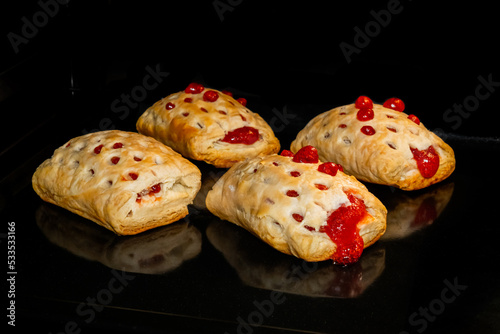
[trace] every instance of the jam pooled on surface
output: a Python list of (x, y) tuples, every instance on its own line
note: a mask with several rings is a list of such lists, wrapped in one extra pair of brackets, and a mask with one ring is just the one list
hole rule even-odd
[(374, 118), (374, 113), (373, 109), (369, 108), (361, 108), (357, 113), (357, 118), (359, 121), (363, 121), (363, 122), (371, 120)]
[(368, 136), (374, 135), (376, 133), (375, 129), (371, 126), (367, 125), (369, 126), (363, 126), (360, 130), (362, 133)]
[(419, 150), (415, 148), (410, 148), (414, 158), (416, 160), (418, 169), (419, 169), (421, 175), (425, 178), (429, 178), (433, 177), (436, 173), (439, 167), (439, 156), (435, 150), (432, 145), (425, 150)]
[(195, 82), (191, 83), (190, 83), (185, 90), (185, 93), (188, 94), (197, 94), (201, 93), (204, 89), (204, 86), (198, 83), (193, 83)]
[(332, 162), (327, 162), (318, 166), (318, 171), (322, 172), (323, 173), (328, 174), (332, 176), (336, 176), (337, 172), (339, 170), (343, 172), (344, 171), (342, 166), (340, 164), (336, 164)]
[(362, 238), (359, 234), (359, 229), (357, 225), (367, 214), (366, 208), (364, 202), (348, 192), (347, 194), (348, 198), (351, 204), (347, 206), (344, 204), (330, 214), (327, 219), (327, 225), (320, 227), (320, 232), (326, 233), (337, 246), (332, 258), (335, 264), (344, 265), (352, 264), (358, 261), (363, 251), (364, 246), (364, 242)]
[(371, 99), (369, 97), (365, 96), (360, 96), (356, 99), (355, 103), (355, 107), (359, 109), (366, 108), (373, 108), (373, 103)]
[(241, 144), (250, 145), (256, 142), (259, 138), (259, 132), (257, 129), (250, 127), (246, 126), (234, 130), (227, 133), (225, 137), (221, 141), (233, 144)]
[(397, 98), (390, 98), (384, 102), (383, 107), (395, 110), (396, 111), (402, 112), (405, 108), (405, 104), (404, 103), (401, 99)]
[(219, 97), (218, 93), (217, 92), (212, 90), (207, 90), (203, 95), (203, 100), (207, 102), (215, 102)]
[(310, 145), (303, 147), (298, 151), (294, 155), (292, 160), (293, 162), (304, 163), (318, 163), (319, 159), (318, 152), (316, 148)]
[(409, 119), (418, 125), (420, 124), (420, 121), (418, 117), (412, 114), (411, 113), (408, 117), (408, 119)]
[(294, 156), (293, 152), (292, 152), (289, 150), (283, 150), (280, 155), (283, 156), (293, 157)]

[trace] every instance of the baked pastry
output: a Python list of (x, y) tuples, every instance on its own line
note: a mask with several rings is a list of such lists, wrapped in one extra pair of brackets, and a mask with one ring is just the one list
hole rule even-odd
[(207, 196), (206, 203), (208, 210), (220, 218), (231, 222), (248, 230), (279, 251), (310, 261), (320, 261), (331, 259), (336, 263), (344, 265), (356, 262), (361, 255), (363, 248), (370, 246), (384, 233), (386, 226), (386, 210), (383, 204), (353, 177), (343, 174), (341, 166), (330, 162), (324, 163), (319, 162), (316, 149), (310, 145), (298, 151), (295, 155), (286, 150), (280, 155), (272, 155), (264, 157), (256, 157), (234, 165), (216, 183)]
[(44, 161), (37, 169), (32, 178), (32, 185), (37, 194), (45, 201), (55, 204), (95, 222), (120, 235), (133, 235), (152, 228), (169, 224), (182, 218), (188, 214), (187, 205), (191, 203), (201, 185), (201, 174), (198, 168), (179, 154), (152, 138), (135, 133), (115, 130), (87, 134), (72, 139), (56, 150), (51, 158)]
[(388, 100), (382, 105), (375, 104), (367, 97), (361, 96), (352, 104), (335, 108), (319, 115), (310, 121), (291, 144), (291, 151), (295, 152), (305, 145), (313, 145), (318, 149), (320, 160), (333, 161), (342, 165), (347, 173), (353, 175), (359, 180), (397, 187), (404, 190), (413, 190), (420, 189), (441, 181), (448, 177), (453, 171), (455, 167), (455, 159), (453, 149), (436, 135), (425, 127), (415, 115), (408, 115), (403, 112), (404, 104), (400, 99), (392, 98)]
[(246, 100), (241, 98), (237, 100), (233, 98), (229, 92), (206, 89), (200, 84), (192, 83), (183, 91), (172, 94), (157, 102), (143, 113), (136, 125), (138, 132), (152, 137), (171, 147), (185, 157), (196, 160), (204, 161), (217, 167), (227, 168), (238, 162), (250, 157), (275, 153), (279, 151), (280, 145), (271, 128), (258, 114), (251, 112), (246, 106)]

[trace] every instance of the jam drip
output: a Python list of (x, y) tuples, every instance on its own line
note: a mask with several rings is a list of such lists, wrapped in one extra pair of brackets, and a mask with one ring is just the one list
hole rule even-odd
[(221, 141), (233, 144), (241, 144), (250, 145), (256, 142), (259, 138), (259, 132), (257, 129), (250, 127), (246, 126), (234, 130), (227, 133), (227, 135)]
[(321, 227), (320, 232), (326, 233), (337, 246), (336, 250), (332, 257), (335, 264), (344, 265), (352, 264), (358, 261), (363, 251), (364, 245), (363, 240), (359, 234), (359, 229), (357, 225), (367, 214), (364, 202), (351, 194), (347, 194), (349, 200), (351, 204), (349, 206), (343, 205), (329, 215), (327, 219), (327, 225)]
[(432, 145), (425, 150), (419, 150), (415, 148), (410, 148), (414, 158), (416, 160), (418, 169), (419, 169), (421, 175), (425, 178), (429, 178), (433, 177), (436, 173), (439, 167), (439, 156), (435, 150)]

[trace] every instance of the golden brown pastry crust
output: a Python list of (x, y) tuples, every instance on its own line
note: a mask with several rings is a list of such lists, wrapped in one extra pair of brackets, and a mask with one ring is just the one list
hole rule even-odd
[(168, 147), (149, 137), (130, 132), (113, 130), (87, 134), (72, 139), (56, 150), (51, 158), (44, 161), (37, 169), (32, 178), (32, 185), (37, 194), (45, 201), (55, 204), (95, 222), (120, 235), (132, 235), (156, 227), (169, 224), (182, 218), (188, 214), (187, 205), (191, 203), (201, 185), (201, 174), (196, 166)]
[[(291, 145), (291, 151), (295, 152), (304, 146), (311, 145), (317, 148), (321, 160), (334, 162), (342, 165), (346, 173), (353, 175), (359, 180), (398, 187), (404, 190), (414, 190), (424, 188), (441, 181), (448, 177), (453, 171), (455, 167), (455, 159), (453, 149), (422, 124), (417, 124), (409, 119), (407, 114), (387, 108), (377, 104), (373, 105), (374, 119), (367, 121), (359, 121), (356, 116), (359, 109), (351, 104), (332, 109), (313, 118), (297, 136)], [(425, 150), (432, 145), (439, 156), (439, 167), (435, 175), (429, 178), (424, 178), (420, 173), (410, 148)], [(360, 131), (363, 126), (372, 126), (376, 131), (375, 135), (367, 136)]]
[[(349, 203), (346, 192), (363, 199), (368, 215), (357, 225), (365, 247), (370, 246), (383, 235), (386, 227), (386, 210), (382, 203), (357, 180), (339, 171), (335, 177), (318, 171), (318, 166), (322, 163), (294, 163), (291, 157), (272, 155), (266, 157), (256, 157), (235, 165), (217, 181), (212, 190), (208, 193), (206, 201), (207, 208), (215, 215), (222, 219), (229, 221), (248, 230), (279, 251), (310, 261), (320, 261), (330, 259), (336, 249), (336, 245), (327, 234), (319, 231), (321, 226), (326, 225), (328, 215), (342, 205)], [(295, 190), (300, 194), (296, 197), (286, 196), (287, 190)], [(300, 223), (292, 217), (294, 213), (302, 215), (304, 220)], [(327, 186), (327, 190), (319, 190), (314, 184), (321, 184)], [(294, 171), (301, 175), (295, 178), (290, 173)], [(314, 232), (308, 229), (315, 228)]]
[[(196, 94), (187, 93), (183, 91), (169, 95), (156, 103), (145, 111), (136, 124), (138, 132), (152, 137), (167, 145), (188, 158), (207, 162), (217, 167), (227, 168), (238, 162), (250, 157), (275, 153), (279, 151), (280, 145), (271, 128), (258, 114), (252, 112), (230, 96), (214, 89), (205, 88), (203, 92)], [(226, 143), (221, 141), (227, 133), (244, 126), (253, 127), (259, 131), (260, 139), (252, 145)], [(212, 90), (218, 93), (219, 97), (215, 102), (203, 101), (203, 95), (208, 90)], [(166, 110), (167, 103), (175, 105), (172, 109)], [(185, 101), (190, 98), (190, 102)]]

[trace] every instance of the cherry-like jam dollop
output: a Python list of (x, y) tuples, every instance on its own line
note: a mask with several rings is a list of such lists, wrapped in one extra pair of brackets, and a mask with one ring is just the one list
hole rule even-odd
[(374, 113), (373, 109), (369, 108), (361, 108), (357, 113), (357, 119), (360, 121), (368, 121), (373, 119), (374, 117)]
[(256, 142), (259, 138), (259, 132), (257, 129), (250, 127), (246, 126), (234, 130), (227, 133), (227, 135), (221, 141), (233, 144), (241, 144), (250, 145)]
[(215, 91), (211, 90), (207, 90), (203, 95), (203, 100), (207, 102), (214, 102), (219, 98), (219, 94)]
[(355, 107), (359, 109), (364, 108), (373, 108), (373, 103), (371, 99), (369, 97), (365, 96), (360, 96), (356, 99), (355, 103)]
[(328, 174), (332, 176), (336, 176), (336, 175), (339, 170), (342, 172), (344, 171), (342, 166), (340, 164), (336, 164), (332, 162), (327, 162), (318, 166), (318, 171), (323, 173)]
[(418, 125), (420, 124), (420, 121), (418, 117), (412, 114), (411, 113), (408, 117), (408, 119), (409, 119)]
[(327, 219), (327, 225), (321, 226), (320, 231), (326, 233), (337, 246), (332, 258), (335, 263), (341, 265), (348, 265), (358, 261), (363, 251), (364, 246), (364, 242), (359, 233), (359, 229), (357, 225), (367, 214), (366, 208), (363, 201), (348, 192), (347, 196), (351, 204), (347, 206), (344, 204), (330, 214)]
[(292, 160), (293, 162), (304, 163), (318, 163), (319, 159), (318, 152), (316, 148), (310, 145), (303, 147), (294, 155)]
[(370, 136), (375, 134), (376, 133), (375, 129), (371, 126), (364, 126), (359, 130), (364, 134)]
[(418, 168), (422, 177), (426, 178), (430, 178), (434, 176), (438, 170), (440, 161), (439, 156), (435, 150), (432, 145), (425, 150), (419, 150), (415, 148), (410, 148), (414, 158), (416, 160)]
[(198, 83), (193, 83), (195, 82), (191, 83), (190, 83), (185, 90), (185, 93), (192, 94), (196, 94), (200, 93), (204, 90), (204, 86)]
[(94, 153), (96, 154), (100, 154), (101, 151), (103, 147), (102, 143), (101, 145), (96, 146), (94, 149)]
[(239, 98), (235, 101), (238, 101), (241, 105), (245, 107), (247, 104), (247, 100), (244, 98)]
[(293, 152), (292, 152), (289, 150), (283, 150), (280, 155), (283, 156), (289, 157), (293, 157), (294, 156)]
[(405, 108), (405, 104), (404, 103), (401, 99), (392, 97), (394, 98), (390, 98), (384, 102), (383, 107), (395, 110), (396, 111), (402, 112)]

